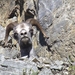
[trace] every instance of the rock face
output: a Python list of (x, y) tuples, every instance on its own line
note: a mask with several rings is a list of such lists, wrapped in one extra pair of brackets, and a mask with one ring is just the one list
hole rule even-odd
[[(38, 12), (38, 16), (39, 20), (41, 23), (44, 29), (45, 27), (47, 35), (48, 37), (49, 35), (49, 39), (47, 41), (48, 46), (49, 44), (48, 51), (49, 51), (48, 53), (46, 49), (44, 54), (43, 52), (42, 54), (42, 50), (41, 52), (42, 48), (43, 50), (47, 48), (45, 48), (43, 49), (42, 47), (40, 51), (38, 47), (38, 49), (42, 57), (43, 56), (49, 56), (47, 57), (54, 59), (52, 58), (57, 59), (63, 59), (64, 57), (69, 58), (70, 56), (72, 60), (75, 60), (74, 57), (74, 46), (75, 48), (74, 42), (75, 38), (74, 37), (74, 26), (75, 28), (74, 23), (74, 13), (75, 15), (74, 11), (74, 7), (75, 7), (73, 4), (74, 1), (70, 1), (58, 0), (48, 0), (50, 1), (45, 0), (47, 1), (41, 0), (39, 2), (39, 7), (40, 7)], [(45, 17), (46, 19), (48, 21), (45, 21)], [(48, 13), (49, 11), (49, 15)], [(42, 41), (41, 42), (42, 44)], [(42, 55), (43, 54), (45, 55)]]
[[(74, 70), (75, 62), (75, 27), (75, 0), (12, 0), (0, 0), (0, 34), (0, 75), (73, 75), (75, 74)], [(19, 48), (17, 43), (15, 44), (14, 45), (14, 41), (11, 35), (10, 34), (9, 40), (12, 40), (12, 44), (13, 44), (12, 48), (7, 47), (5, 48), (1, 45), (1, 41), (4, 40), (5, 34), (5, 27), (11, 22), (17, 21), (20, 22), (24, 21), (29, 18), (36, 18), (40, 23), (42, 27), (43, 28), (44, 28), (46, 34), (49, 38), (50, 39), (45, 39), (36, 27), (34, 27), (34, 31), (35, 31), (34, 35), (32, 39), (33, 41), (33, 45), (36, 53), (39, 58), (32, 58), (30, 59), (26, 58), (23, 60), (16, 59), (20, 54)]]
[(1, 18), (0, 16), (0, 25), (1, 23), (4, 27), (6, 23), (6, 21), (7, 21), (10, 14), (14, 8), (15, 6), (15, 0), (14, 1), (10, 0), (4, 1), (6, 0), (1, 0), (0, 3), (0, 12), (1, 10), (0, 14)]
[(64, 71), (67, 70), (68, 66), (67, 68), (68, 63), (61, 61), (58, 60), (58, 61), (53, 62), (46, 58), (41, 58), (43, 57), (37, 58), (30, 59), (32, 58), (29, 59), (25, 58), (24, 60), (14, 59), (4, 59), (6, 58), (2, 55), (0, 55), (0, 75), (57, 75), (59, 71), (59, 73), (60, 75), (63, 74), (64, 75), (68, 75), (68, 71)]

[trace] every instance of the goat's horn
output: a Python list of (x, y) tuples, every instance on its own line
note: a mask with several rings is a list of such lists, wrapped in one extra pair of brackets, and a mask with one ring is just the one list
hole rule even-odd
[(11, 23), (6, 27), (5, 39), (4, 40), (6, 45), (7, 42), (10, 31), (14, 29), (12, 28), (17, 24), (14, 24), (18, 21)]
[(34, 25), (38, 27), (43, 34), (45, 38), (46, 37), (47, 37), (43, 29), (40, 24), (37, 20), (31, 18), (31, 19), (26, 20), (26, 23), (30, 23), (31, 24), (34, 26)]

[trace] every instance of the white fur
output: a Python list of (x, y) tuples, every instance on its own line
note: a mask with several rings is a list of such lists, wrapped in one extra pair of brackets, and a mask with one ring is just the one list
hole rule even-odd
[[(17, 25), (16, 30), (17, 33), (20, 33), (23, 28), (26, 32), (29, 32), (29, 28), (31, 28), (25, 23)], [(24, 27), (21, 27), (22, 24)]]

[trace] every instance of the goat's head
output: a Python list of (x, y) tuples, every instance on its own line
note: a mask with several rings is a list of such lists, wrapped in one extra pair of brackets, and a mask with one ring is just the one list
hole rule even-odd
[(32, 44), (32, 34), (33, 30), (32, 29), (32, 25), (27, 23), (23, 23), (25, 22), (21, 23), (16, 26), (14, 26), (13, 30), (14, 36), (13, 34), (14, 37), (18, 42), (21, 48), (27, 47), (28, 46)]
[(16, 40), (17, 40), (20, 46), (21, 50), (26, 49), (28, 48), (29, 50), (29, 48), (32, 49), (32, 40), (33, 28), (32, 30), (33, 27), (32, 26), (34, 25), (38, 27), (43, 34), (45, 38), (46, 37), (47, 37), (45, 33), (44, 32), (44, 31), (38, 21), (34, 19), (30, 19), (26, 20), (26, 22), (23, 22), (19, 24), (15, 22), (14, 23), (10, 23), (7, 27), (6, 29), (5, 40), (5, 45), (7, 43), (8, 37), (11, 30), (13, 30), (13, 35)]

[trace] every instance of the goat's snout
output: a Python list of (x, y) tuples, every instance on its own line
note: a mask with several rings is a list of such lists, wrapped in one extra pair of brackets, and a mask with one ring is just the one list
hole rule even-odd
[(24, 44), (28, 44), (26, 43), (30, 41), (30, 37), (25, 29), (22, 29), (20, 32), (20, 39), (21, 37), (20, 42), (22, 42)]

